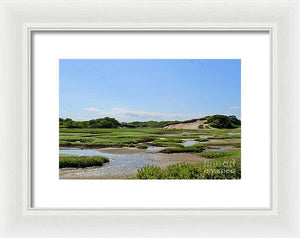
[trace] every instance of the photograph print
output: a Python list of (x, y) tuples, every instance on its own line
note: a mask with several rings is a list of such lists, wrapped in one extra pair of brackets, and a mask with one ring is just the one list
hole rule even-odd
[(153, 179), (157, 180), (190, 179), (210, 180), (215, 179), (227, 179), (236, 180), (241, 178), (241, 59), (59, 59), (59, 179)]

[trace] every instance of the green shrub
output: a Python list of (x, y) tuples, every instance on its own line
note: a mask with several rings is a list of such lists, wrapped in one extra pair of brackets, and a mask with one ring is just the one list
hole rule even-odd
[(181, 163), (170, 165), (164, 170), (156, 166), (146, 166), (138, 170), (136, 177), (139, 179), (241, 179), (241, 168), (240, 161), (233, 160), (229, 161), (223, 161), (216, 161), (215, 163), (205, 164), (207, 163), (195, 164), (191, 164)]
[(117, 128), (121, 126), (121, 124), (114, 118), (104, 117), (106, 118), (100, 118), (87, 121), (73, 121), (73, 120), (69, 118), (63, 119), (64, 118), (59, 118), (59, 126), (62, 128)]
[(163, 170), (159, 167), (155, 166), (146, 166), (144, 167), (138, 170), (138, 171), (137, 175), (136, 175), (138, 179), (164, 179), (164, 174)]
[(196, 166), (194, 165), (183, 163), (177, 163), (179, 164), (169, 165), (167, 168), (165, 178), (168, 179), (199, 179), (202, 177), (201, 174), (201, 167)]
[(202, 156), (208, 158), (213, 159), (196, 164), (176, 163), (178, 164), (169, 165), (166, 169), (162, 169), (158, 167), (154, 166), (146, 166), (138, 170), (137, 175), (137, 179), (241, 179), (241, 150), (229, 150), (227, 151), (215, 151), (203, 152), (199, 154)]
[(208, 123), (209, 126), (216, 128), (226, 128), (230, 129), (233, 128), (237, 128), (241, 126), (241, 121), (234, 116), (218, 115), (215, 115), (211, 116), (207, 116), (201, 119), (206, 119)]

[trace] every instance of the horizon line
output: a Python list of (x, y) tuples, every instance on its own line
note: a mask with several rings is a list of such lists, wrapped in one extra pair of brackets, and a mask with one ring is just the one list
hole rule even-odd
[(149, 121), (160, 122), (169, 121), (173, 122), (178, 121), (180, 122), (192, 120), (199, 120), (205, 117), (210, 116), (220, 115), (225, 116), (234, 116), (241, 121), (241, 117), (240, 119), (237, 115), (231, 114), (232, 115), (226, 114), (208, 114), (208, 115), (200, 117), (196, 117), (188, 119), (180, 120), (181, 119), (169, 120), (141, 120), (127, 121), (123, 121), (119, 120), (116, 118), (112, 116), (94, 117), (96, 118), (88, 119), (84, 119), (80, 120), (76, 119), (72, 119), (71, 117), (63, 117), (59, 116), (59, 119), (64, 119), (62, 120), (71, 119), (73, 121), (78, 121), (82, 122), (85, 121), (98, 120), (96, 119), (110, 118), (114, 119), (121, 123), (125, 123), (140, 122), (151, 122)]

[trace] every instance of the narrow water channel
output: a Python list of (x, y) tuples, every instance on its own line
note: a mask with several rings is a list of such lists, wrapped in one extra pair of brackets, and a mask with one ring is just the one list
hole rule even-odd
[(154, 146), (147, 146), (149, 147), (145, 150), (152, 151), (157, 151), (161, 149), (161, 148)]
[(191, 140), (185, 140), (183, 144), (185, 148), (186, 147), (191, 146), (196, 144), (199, 143), (199, 142)]
[(240, 133), (237, 133), (229, 132), (228, 135), (240, 135)]

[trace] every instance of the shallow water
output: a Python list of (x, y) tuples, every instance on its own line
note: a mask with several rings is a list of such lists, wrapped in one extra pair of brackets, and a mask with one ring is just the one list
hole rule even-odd
[(224, 151), (227, 149), (223, 148), (209, 148), (205, 149), (205, 151)]
[(205, 151), (225, 151), (235, 149), (232, 147), (227, 146), (225, 147), (210, 147), (205, 149)]
[(229, 132), (228, 135), (240, 135), (240, 133), (237, 133)]
[(145, 150), (152, 151), (156, 151), (160, 150), (160, 148), (155, 146), (147, 146), (149, 147)]
[(206, 135), (199, 135), (200, 138), (205, 139), (210, 137)]
[(194, 145), (198, 143), (199, 142), (191, 140), (188, 140), (184, 141), (183, 145), (184, 143), (184, 147), (186, 147)]
[(92, 150), (87, 150), (83, 149), (85, 150), (77, 149), (59, 149), (59, 153), (62, 154), (70, 154), (74, 155), (91, 156), (95, 156), (100, 155), (100, 152)]

